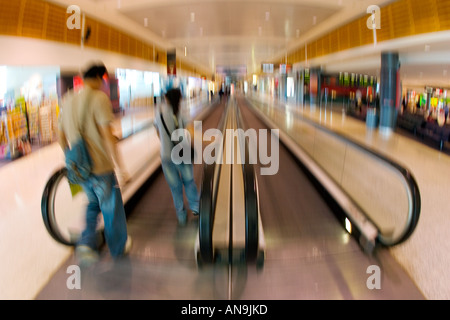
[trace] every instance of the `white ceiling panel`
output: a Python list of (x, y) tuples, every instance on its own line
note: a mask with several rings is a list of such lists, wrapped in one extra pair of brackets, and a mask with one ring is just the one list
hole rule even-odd
[(213, 62), (220, 65), (227, 64), (237, 65), (244, 64), (248, 65), (250, 69), (269, 59), (281, 50), (285, 49), (288, 43), (314, 26), (320, 23), (332, 15), (340, 8), (335, 0), (336, 6), (325, 6), (319, 1), (319, 5), (315, 5), (312, 1), (194, 1), (173, 2), (137, 1), (127, 6), (121, 6), (120, 12), (134, 22), (144, 24), (149, 31), (162, 37), (183, 52), (186, 46), (189, 57), (214, 72)]

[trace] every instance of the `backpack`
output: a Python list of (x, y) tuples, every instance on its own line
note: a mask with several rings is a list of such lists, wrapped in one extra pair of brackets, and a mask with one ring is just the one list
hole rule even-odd
[(84, 129), (84, 125), (86, 118), (86, 110), (87, 106), (85, 106), (84, 113), (79, 131), (80, 136), (71, 146), (65, 150), (65, 160), (67, 171), (67, 177), (70, 183), (79, 185), (87, 180), (91, 174), (92, 168), (93, 166), (92, 159), (87, 148), (86, 142), (83, 136)]

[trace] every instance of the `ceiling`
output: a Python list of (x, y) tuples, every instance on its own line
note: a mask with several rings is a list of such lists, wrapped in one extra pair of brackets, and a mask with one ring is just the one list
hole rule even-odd
[[(389, 0), (150, 0), (51, 0), (66, 5), (77, 3), (83, 11), (114, 24), (125, 31), (150, 40), (168, 50), (175, 48), (177, 57), (200, 68), (211, 75), (221, 70), (230, 70), (250, 74), (261, 71), (261, 64), (284, 57), (288, 52), (350, 21), (365, 15), (369, 16), (366, 11), (368, 6), (373, 5), (383, 6), (393, 1)], [(402, 76), (413, 78), (419, 82), (427, 78), (436, 80), (436, 72), (440, 81), (448, 84), (450, 77), (443, 70), (450, 70), (450, 35), (446, 34), (444, 38), (440, 37), (433, 39), (419, 37), (412, 41), (393, 41), (351, 50), (329, 56), (308, 61), (309, 64), (321, 65), (325, 70), (356, 72), (379, 76), (380, 54), (381, 50), (399, 50), (402, 63)], [(427, 44), (428, 50), (424, 49)]]
[(175, 5), (169, 1), (162, 3), (155, 1), (148, 1), (138, 6), (125, 6), (120, 11), (129, 18), (139, 23), (144, 23), (147, 18), (147, 29), (172, 43), (183, 55), (186, 47), (186, 55), (213, 72), (216, 66), (232, 66), (245, 65), (249, 71), (255, 67), (260, 67), (261, 62), (267, 61), (281, 51), (285, 50), (287, 44), (297, 38), (297, 34), (304, 34), (316, 24), (323, 22), (338, 10), (337, 1), (332, 5), (325, 6), (319, 1), (293, 1), (190, 1), (179, 2)]
[(351, 19), (355, 16), (365, 14), (368, 6), (374, 4), (381, 5), (390, 1), (384, 0), (230, 0), (89, 0), (100, 8), (106, 6), (135, 23), (177, 50), (177, 56), (184, 56), (212, 73), (216, 72), (216, 66), (245, 66), (248, 73), (259, 71), (263, 62), (268, 62), (278, 55), (284, 55), (289, 48), (316, 34), (327, 32)]

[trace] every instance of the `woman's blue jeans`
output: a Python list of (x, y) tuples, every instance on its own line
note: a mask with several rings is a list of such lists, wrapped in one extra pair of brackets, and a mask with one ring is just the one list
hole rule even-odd
[(162, 160), (162, 168), (167, 182), (171, 190), (177, 216), (179, 220), (185, 219), (187, 214), (184, 207), (183, 186), (184, 186), (190, 209), (198, 213), (199, 211), (199, 196), (196, 184), (195, 184), (193, 172), (193, 165), (183, 163), (179, 164), (175, 164), (170, 160)]
[(127, 225), (125, 212), (121, 192), (114, 172), (102, 175), (92, 175), (86, 182), (82, 184), (83, 189), (87, 196), (89, 201), (86, 212), (86, 226), (77, 245), (86, 245), (95, 250), (97, 249), (97, 239), (96, 232), (98, 221), (98, 216), (101, 211), (104, 222), (104, 229), (105, 239), (112, 257), (117, 257), (123, 254), (127, 237)]

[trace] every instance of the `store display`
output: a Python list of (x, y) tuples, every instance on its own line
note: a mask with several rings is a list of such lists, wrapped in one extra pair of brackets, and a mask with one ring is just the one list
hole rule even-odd
[(0, 157), (4, 159), (14, 159), (30, 152), (31, 148), (29, 144), (28, 133), (28, 124), (26, 115), (25, 100), (21, 97), (15, 102), (14, 106), (2, 114), (1, 129), (0, 142), (1, 140)]
[(60, 66), (4, 66), (0, 71), (0, 75), (3, 79), (4, 87), (0, 96), (1, 115), (0, 120), (0, 159), (8, 159), (12, 160), (27, 154), (31, 152), (32, 147), (38, 147), (44, 143), (51, 143), (57, 140), (57, 120), (59, 111), (58, 104), (57, 79), (60, 74)]
[(15, 104), (2, 112), (0, 124), (0, 159), (13, 159), (31, 153), (31, 144), (47, 144), (56, 141), (57, 135), (57, 121), (59, 114), (59, 109), (57, 99), (47, 100), (43, 106), (37, 105), (30, 102), (26, 102), (22, 97), (16, 100)]
[(30, 103), (27, 108), (28, 115), (29, 129), (29, 133), (30, 143), (34, 143), (39, 141), (39, 106), (34, 104)]
[(48, 143), (52, 142), (52, 119), (51, 106), (47, 105), (45, 106), (40, 107), (39, 112), (39, 116), (40, 138), (40, 142), (43, 143)]
[(7, 118), (6, 111), (4, 111), (1, 116), (0, 127), (0, 159), (4, 159), (6, 156), (8, 140), (7, 127)]

